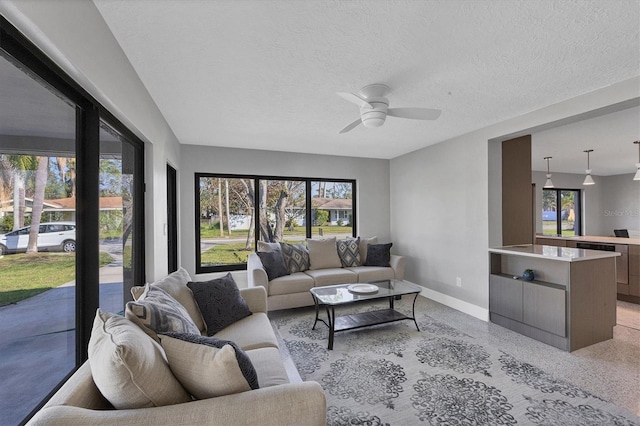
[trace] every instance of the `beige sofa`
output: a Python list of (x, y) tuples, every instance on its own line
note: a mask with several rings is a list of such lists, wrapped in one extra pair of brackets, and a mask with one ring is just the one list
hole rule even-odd
[[(404, 276), (406, 260), (404, 256), (390, 255), (390, 267), (372, 266), (357, 266), (306, 270), (301, 272), (297, 272), (270, 280), (260, 258), (257, 254), (253, 253), (248, 256), (247, 269), (247, 276), (249, 288), (264, 287), (267, 293), (268, 307), (269, 311), (307, 306), (312, 306), (314, 302), (309, 290), (313, 287), (352, 283), (360, 283), (393, 279), (402, 280)], [(361, 252), (367, 253), (362, 247)]]
[(233, 341), (244, 350), (251, 360), (257, 374), (261, 388), (228, 395), (157, 407), (116, 410), (103, 396), (94, 382), (89, 361), (85, 362), (33, 418), (29, 421), (29, 425), (168, 425), (192, 425), (199, 424), (222, 425), (326, 425), (326, 399), (321, 386), (315, 382), (299, 382), (299, 377), (290, 378), (280, 356), (277, 339), (267, 316), (267, 302), (265, 289), (259, 287), (239, 290), (253, 314), (216, 333), (215, 337)]

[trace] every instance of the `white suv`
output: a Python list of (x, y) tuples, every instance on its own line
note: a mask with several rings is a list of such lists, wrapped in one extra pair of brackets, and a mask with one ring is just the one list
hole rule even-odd
[[(41, 223), (39, 229), (37, 245), (39, 251), (51, 251), (60, 250), (66, 252), (75, 252), (76, 248), (75, 233), (76, 226), (74, 222), (54, 222), (52, 223)], [(0, 255), (16, 252), (25, 252), (28, 244), (30, 227), (26, 227), (4, 234), (0, 234)]]

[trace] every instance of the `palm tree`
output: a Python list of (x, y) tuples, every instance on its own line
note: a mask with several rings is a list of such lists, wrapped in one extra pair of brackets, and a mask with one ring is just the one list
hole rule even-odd
[(38, 164), (36, 172), (34, 195), (32, 205), (32, 214), (29, 237), (26, 253), (38, 253), (37, 241), (43, 208), (44, 206), (44, 196), (47, 179), (48, 165), (48, 157), (40, 156), (42, 157), (37, 157)]

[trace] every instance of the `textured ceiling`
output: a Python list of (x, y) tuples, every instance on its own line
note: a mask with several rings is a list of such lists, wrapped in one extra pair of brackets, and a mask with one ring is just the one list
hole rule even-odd
[[(533, 0), (523, 1), (458, 1), (454, 0), (408, 1), (375, 0), (363, 1), (181, 0), (93, 0), (181, 143), (367, 157), (388, 159), (640, 75), (640, 1)], [(391, 107), (422, 107), (442, 109), (442, 116), (436, 121), (414, 121), (389, 117), (383, 127), (368, 130), (361, 126), (342, 136), (337, 132), (358, 117), (358, 107), (338, 97), (336, 91), (354, 91), (370, 83), (386, 83), (393, 91), (388, 96)]]

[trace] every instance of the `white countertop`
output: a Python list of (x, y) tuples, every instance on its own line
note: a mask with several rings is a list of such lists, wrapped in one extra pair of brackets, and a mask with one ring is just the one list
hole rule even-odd
[(603, 251), (541, 245), (518, 245), (490, 248), (488, 252), (509, 255), (515, 255), (552, 260), (569, 262), (584, 261), (621, 256), (618, 252)]

